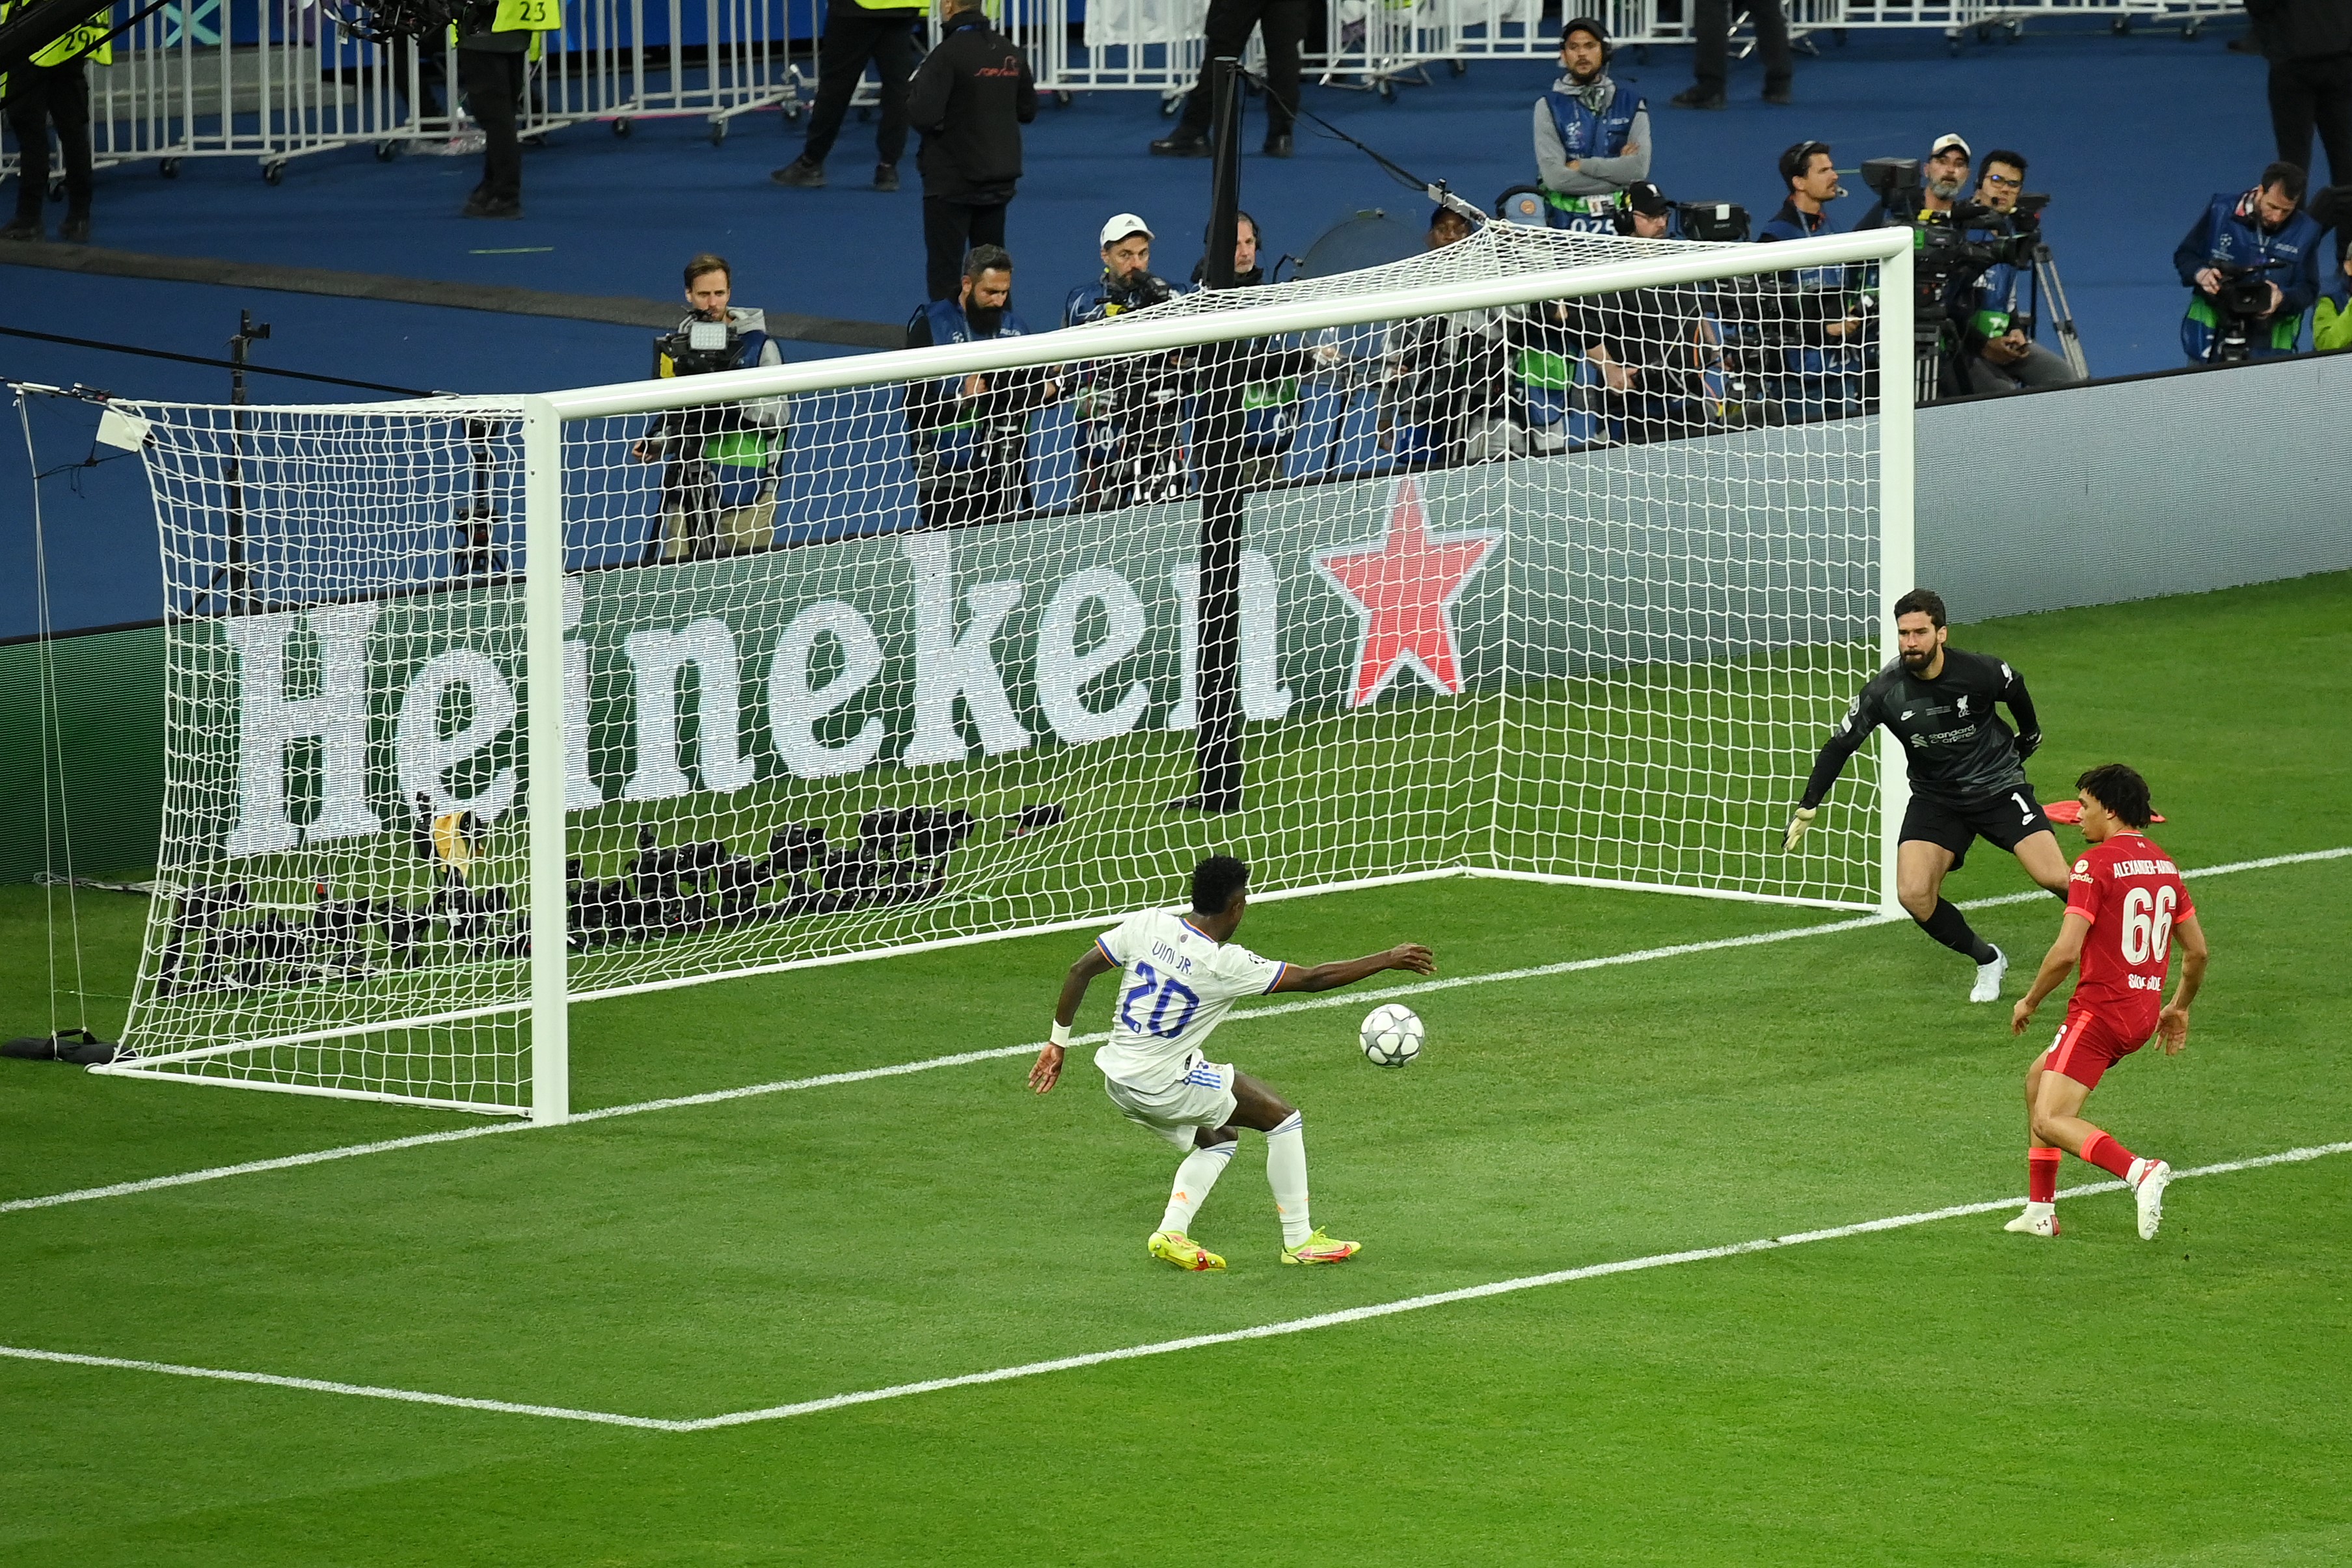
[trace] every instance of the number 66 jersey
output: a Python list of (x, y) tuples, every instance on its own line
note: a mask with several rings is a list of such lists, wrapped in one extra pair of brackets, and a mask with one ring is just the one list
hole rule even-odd
[(2138, 1045), (2153, 1036), (2158, 1016), (2173, 924), (2195, 912), (2174, 861), (2147, 837), (2126, 829), (2089, 848), (2073, 866), (2066, 908), (2092, 922), (2080, 957), (2080, 976), (2068, 1006), (2068, 1017), (2092, 1013), (2123, 1039)]
[(1259, 956), (1236, 943), (1218, 943), (1181, 916), (1162, 910), (1137, 913), (1096, 941), (1098, 950), (1123, 972), (1109, 1041), (1096, 1052), (1095, 1063), (1107, 1078), (1150, 1095), (1181, 1079), (1196, 1061), (1208, 1037), (1236, 999), (1273, 991), (1287, 965)]

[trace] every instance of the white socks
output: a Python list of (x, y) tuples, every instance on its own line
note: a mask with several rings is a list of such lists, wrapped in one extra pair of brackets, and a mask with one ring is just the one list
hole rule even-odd
[(1267, 1134), (1267, 1174), (1282, 1225), (1285, 1247), (1297, 1247), (1311, 1236), (1302, 1115), (1295, 1111)]
[(1190, 1223), (1231, 1160), (1238, 1143), (1237, 1140), (1206, 1148), (1194, 1149), (1180, 1165), (1160, 1229), (1181, 1234), (1188, 1232)]

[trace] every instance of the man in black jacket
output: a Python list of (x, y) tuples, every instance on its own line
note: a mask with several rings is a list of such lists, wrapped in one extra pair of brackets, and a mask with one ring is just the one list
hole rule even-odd
[(923, 133), (917, 162), (922, 178), (928, 298), (937, 300), (958, 297), (967, 246), (1003, 246), (1007, 208), (1022, 172), (1022, 125), (1034, 121), (1037, 104), (1031, 68), (1018, 48), (992, 26), (979, 0), (951, 0), (940, 39), (914, 76), (908, 104), (909, 121)]
[(2331, 184), (2352, 182), (2352, 5), (2344, 0), (2243, 0), (2253, 25), (2253, 39), (2269, 64), (2268, 98), (2280, 161), (2311, 169), (2311, 142), (2315, 128), (2327, 156)]

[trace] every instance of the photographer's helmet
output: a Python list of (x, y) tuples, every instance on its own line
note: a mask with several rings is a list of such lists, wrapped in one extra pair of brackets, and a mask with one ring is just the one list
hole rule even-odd
[(1565, 23), (1559, 34), (1563, 49), (1571, 34), (1580, 31), (1589, 35), (1601, 46), (1604, 68), (1613, 56), (1613, 46), (1605, 25), (1600, 20), (1587, 16), (1572, 18)]

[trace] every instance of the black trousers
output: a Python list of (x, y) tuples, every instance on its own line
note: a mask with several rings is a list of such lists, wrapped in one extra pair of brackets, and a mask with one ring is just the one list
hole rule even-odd
[(2315, 129), (2328, 160), (2328, 184), (2352, 183), (2352, 53), (2320, 58), (2272, 62), (2268, 70), (2268, 100), (2280, 161), (2294, 163), (2314, 175), (2309, 184), (2315, 188), (2322, 184), (2310, 161)]
[[(1695, 0), (1696, 82), (1703, 89), (1722, 93), (1727, 79), (1727, 40), (1731, 21), (1731, 0)], [(1793, 73), (1788, 23), (1779, 0), (1743, 0), (1755, 29), (1769, 86), (1786, 84)]]
[(1263, 34), (1266, 60), (1268, 136), (1291, 133), (1299, 100), (1302, 43), (1307, 31), (1309, 0), (1211, 0), (1205, 24), (1207, 47), (1200, 79), (1186, 101), (1181, 123), (1184, 130), (1199, 135), (1208, 132), (1213, 105), (1209, 62), (1220, 57), (1243, 58), (1253, 29)]
[(811, 163), (821, 164), (831, 151), (868, 60), (876, 65), (880, 79), (880, 121), (877, 139), (877, 163), (893, 165), (899, 162), (906, 145), (908, 85), (916, 64), (912, 37), (916, 12), (847, 12), (836, 5), (827, 11), (818, 61), (819, 86), (802, 156)]
[(49, 128), (54, 125), (63, 155), (65, 182), (70, 214), (86, 214), (90, 206), (93, 183), (88, 82), (84, 60), (77, 59), (60, 67), (27, 66), (10, 73), (5, 119), (17, 144), (20, 160), (16, 216), (37, 220), (47, 194), (49, 171)]
[(493, 199), (520, 200), (521, 165), (518, 121), (528, 65), (524, 52), (500, 52), (462, 48), (457, 51), (459, 86), (467, 112), (486, 134), (482, 191)]
[(969, 248), (982, 245), (1004, 245), (1007, 203), (976, 205), (926, 195), (922, 204), (929, 300), (952, 299), (959, 296), (963, 258)]

